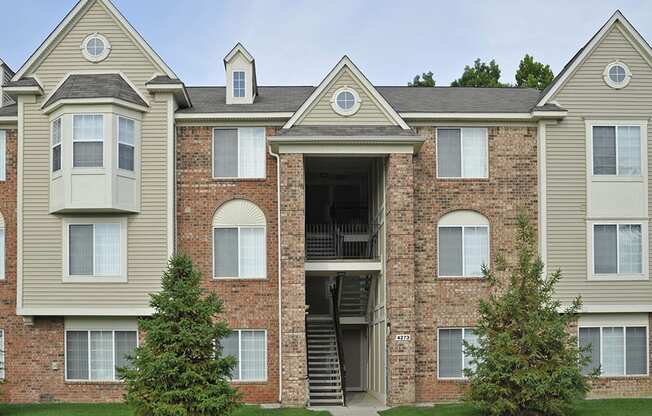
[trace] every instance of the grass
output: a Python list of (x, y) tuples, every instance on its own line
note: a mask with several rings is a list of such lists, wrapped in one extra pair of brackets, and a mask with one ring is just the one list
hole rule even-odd
[[(130, 408), (123, 404), (34, 404), (16, 405), (0, 404), (0, 415), (5, 416), (133, 416), (134, 414)], [(314, 412), (303, 409), (264, 409), (254, 406), (244, 406), (237, 411), (231, 416), (330, 416), (330, 412)]]
[[(587, 400), (579, 403), (575, 412), (571, 416), (614, 416), (618, 415), (637, 416), (650, 416), (652, 407), (652, 399), (611, 399), (609, 400)], [(458, 404), (451, 404), (449, 405), (437, 405), (433, 407), (398, 407), (386, 411), (380, 412), (381, 416), (481, 416), (481, 413), (468, 405)]]

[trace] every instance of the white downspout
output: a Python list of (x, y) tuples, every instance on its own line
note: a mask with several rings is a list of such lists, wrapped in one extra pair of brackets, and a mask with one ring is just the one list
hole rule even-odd
[(281, 260), (281, 225), (280, 176), (280, 159), (279, 154), (273, 152), (271, 145), (268, 144), (269, 154), (276, 159), (277, 191), (277, 245), (278, 269), (277, 273), (278, 285), (278, 322), (279, 326), (278, 333), (278, 339), (279, 343), (278, 347), (279, 355), (278, 361), (279, 375), (279, 393), (278, 400), (280, 404), (282, 401), (283, 374), (282, 359), (282, 293)]

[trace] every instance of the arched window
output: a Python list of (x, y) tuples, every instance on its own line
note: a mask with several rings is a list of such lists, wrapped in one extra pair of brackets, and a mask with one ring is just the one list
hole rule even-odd
[(5, 278), (5, 225), (4, 218), (0, 212), (0, 280), (4, 280)]
[(259, 207), (249, 201), (241, 200), (232, 200), (221, 206), (216, 212), (213, 219), (213, 277), (217, 279), (224, 278), (266, 278), (266, 222), (265, 215)]
[(438, 277), (482, 277), (481, 266), (489, 263), (489, 222), (485, 217), (474, 211), (461, 210), (449, 213), (440, 219), (438, 226)]

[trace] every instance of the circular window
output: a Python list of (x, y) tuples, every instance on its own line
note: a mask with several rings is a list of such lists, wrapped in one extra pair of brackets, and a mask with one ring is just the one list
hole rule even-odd
[(343, 116), (349, 116), (355, 114), (359, 110), (361, 101), (356, 91), (348, 87), (344, 87), (335, 91), (331, 100), (331, 104), (334, 111)]
[(82, 53), (86, 59), (92, 62), (99, 62), (103, 60), (108, 56), (110, 52), (111, 46), (108, 40), (103, 36), (97, 33), (94, 33), (85, 38), (81, 46)]
[(631, 78), (631, 73), (626, 65), (620, 61), (616, 61), (609, 64), (605, 69), (603, 76), (605, 81), (610, 87), (618, 89), (623, 88), (628, 84)]

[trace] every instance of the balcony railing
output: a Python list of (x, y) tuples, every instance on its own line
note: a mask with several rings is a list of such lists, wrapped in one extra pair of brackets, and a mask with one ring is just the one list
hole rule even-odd
[(378, 230), (379, 228), (377, 224), (306, 224), (306, 230), (305, 243), (307, 260), (344, 259), (376, 259), (378, 256)]

